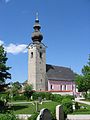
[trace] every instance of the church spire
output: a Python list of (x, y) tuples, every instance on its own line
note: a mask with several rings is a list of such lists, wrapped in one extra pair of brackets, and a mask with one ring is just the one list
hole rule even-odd
[(38, 11), (36, 14), (36, 20), (38, 20)]
[(34, 27), (33, 25), (34, 32), (32, 34), (32, 40), (34, 43), (39, 42), (41, 42), (43, 38), (43, 36), (40, 31), (41, 27), (39, 23), (38, 14), (39, 13), (36, 13), (36, 17)]

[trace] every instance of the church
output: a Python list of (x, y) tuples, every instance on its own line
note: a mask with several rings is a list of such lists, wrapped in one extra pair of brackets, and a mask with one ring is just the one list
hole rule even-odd
[(66, 94), (75, 95), (76, 93), (76, 88), (74, 80), (75, 76), (75, 74), (71, 69), (66, 67), (58, 66), (47, 64), (46, 63), (46, 45), (42, 42), (43, 38), (43, 36), (41, 32), (40, 31), (41, 27), (39, 22), (38, 15), (37, 15), (35, 20), (34, 27), (33, 25), (34, 32), (33, 32), (31, 37), (32, 41), (28, 46), (28, 84), (32, 84), (34, 90), (37, 91), (43, 91), (61, 94)]

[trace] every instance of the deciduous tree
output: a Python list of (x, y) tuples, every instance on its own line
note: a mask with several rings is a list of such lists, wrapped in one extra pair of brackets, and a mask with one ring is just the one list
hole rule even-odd
[(76, 78), (76, 83), (78, 87), (79, 92), (86, 92), (87, 95), (87, 92), (90, 88), (90, 54), (88, 60), (88, 61), (86, 65), (84, 65), (84, 67), (82, 69), (82, 75), (77, 75)]

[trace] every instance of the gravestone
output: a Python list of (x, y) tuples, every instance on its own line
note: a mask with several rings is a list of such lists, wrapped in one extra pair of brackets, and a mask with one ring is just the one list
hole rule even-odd
[(47, 109), (42, 109), (40, 112), (40, 113), (37, 118), (36, 120), (52, 120), (52, 117), (50, 111)]
[(61, 105), (57, 105), (59, 106), (56, 106), (56, 119), (59, 120), (64, 120), (64, 116), (63, 107)]
[(42, 101), (42, 97), (38, 97), (38, 100), (40, 104)]
[(42, 104), (42, 97), (38, 97), (38, 100), (39, 104)]

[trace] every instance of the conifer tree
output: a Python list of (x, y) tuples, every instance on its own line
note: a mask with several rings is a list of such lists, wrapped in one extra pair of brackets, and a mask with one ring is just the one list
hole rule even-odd
[(7, 85), (5, 82), (6, 82), (6, 79), (11, 79), (11, 74), (7, 71), (12, 67), (8, 67), (6, 64), (6, 63), (8, 59), (6, 55), (7, 55), (4, 49), (3, 45), (0, 45), (0, 92), (2, 92)]

